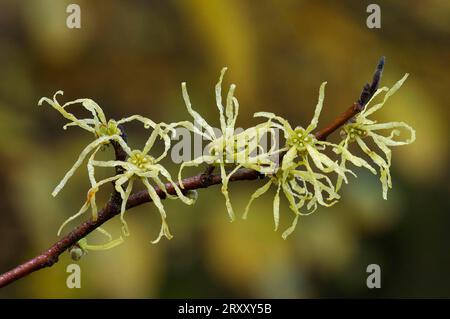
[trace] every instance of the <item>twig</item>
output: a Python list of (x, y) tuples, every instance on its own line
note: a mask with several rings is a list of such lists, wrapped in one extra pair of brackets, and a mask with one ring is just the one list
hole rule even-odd
[(361, 93), (359, 100), (338, 116), (327, 126), (317, 132), (315, 135), (318, 140), (325, 140), (329, 135), (347, 122), (351, 120), (356, 114), (363, 110), (364, 107), (374, 94), (378, 88), (381, 78), (384, 67), (385, 62), (385, 58), (382, 56), (376, 68), (371, 84), (365, 84)]
[[(3, 287), (42, 268), (49, 267), (56, 263), (60, 255), (94, 230), (115, 216), (120, 213), (121, 198), (114, 191), (112, 196), (105, 206), (98, 214), (97, 220), (93, 221), (91, 218), (78, 226), (48, 249), (37, 256), (16, 267), (0, 276), (0, 287)], [(328, 136), (354, 117), (360, 111), (377, 89), (380, 79), (384, 64), (384, 57), (379, 62), (371, 84), (365, 84), (359, 100), (344, 112), (337, 117), (329, 125), (318, 131), (315, 135), (318, 140), (325, 140)], [(205, 172), (182, 180), (184, 187), (184, 191), (206, 188), (213, 185), (221, 184), (222, 180), (220, 174), (212, 174), (214, 168), (208, 167)], [(242, 168), (238, 170), (231, 176), (230, 181), (256, 180), (261, 177), (260, 173), (256, 171)], [(147, 191), (143, 190), (130, 196), (127, 202), (127, 210), (151, 201)], [(126, 160), (126, 154), (117, 143), (113, 143), (116, 159), (121, 160)], [(171, 183), (167, 183), (165, 187), (168, 193), (172, 195), (176, 195), (175, 189)], [(155, 187), (156, 192), (160, 198), (166, 198), (165, 193), (160, 188)]]
[[(124, 149), (122, 148), (118, 142), (114, 141), (111, 142), (111, 143), (114, 149), (115, 157), (116, 160), (121, 161), (126, 161), (126, 160), (128, 156)], [(114, 186), (114, 182), (112, 182), (113, 186), (113, 190), (111, 194), (110, 200), (109, 200), (112, 205), (114, 204), (115, 206), (120, 207), (122, 203), (122, 199), (120, 193), (116, 190)], [(127, 142), (127, 135), (123, 126), (124, 125), (119, 125), (118, 128), (119, 128), (121, 132), (121, 136), (124, 141)], [(116, 175), (122, 174), (124, 172), (124, 168), (121, 166), (117, 166), (116, 165), (115, 170)]]

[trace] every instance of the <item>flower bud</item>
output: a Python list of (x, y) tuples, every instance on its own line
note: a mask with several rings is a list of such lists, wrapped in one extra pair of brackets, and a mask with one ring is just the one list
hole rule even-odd
[(77, 261), (81, 259), (81, 258), (85, 253), (78, 245), (74, 245), (69, 251), (70, 255), (72, 259), (72, 260)]

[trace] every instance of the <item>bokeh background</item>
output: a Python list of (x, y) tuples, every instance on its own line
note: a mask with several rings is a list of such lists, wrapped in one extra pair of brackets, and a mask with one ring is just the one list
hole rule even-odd
[[(212, 124), (218, 121), (213, 91), (220, 69), (228, 65), (227, 83), (236, 82), (241, 109), (238, 125), (243, 127), (256, 124), (251, 115), (258, 110), (275, 112), (298, 124), (307, 124), (312, 115), (321, 81), (328, 81), (321, 123), (325, 123), (356, 100), (363, 84), (369, 81), (379, 56), (386, 55), (386, 66), (382, 83), (390, 86), (407, 72), (411, 74), (405, 85), (376, 116), (381, 120), (399, 120), (407, 122), (417, 130), (417, 141), (411, 146), (394, 149), (392, 170), (394, 187), (387, 201), (382, 200), (378, 178), (358, 169), (359, 178), (344, 188), (341, 202), (301, 220), (294, 234), (286, 242), (274, 231), (271, 207), (273, 193), (257, 200), (247, 221), (229, 222), (219, 187), (201, 190), (197, 204), (191, 208), (172, 200), (165, 203), (174, 239), (155, 245), (149, 244), (159, 230), (159, 215), (151, 203), (135, 208), (126, 215), (132, 234), (120, 247), (107, 251), (90, 253), (79, 262), (82, 270), (82, 289), (66, 288), (66, 266), (72, 262), (66, 253), (53, 268), (42, 270), (0, 290), (0, 297), (79, 298), (255, 297), (274, 298), (335, 297), (450, 297), (450, 235), (448, 153), (448, 106), (450, 42), (450, 1), (376, 1), (381, 7), (382, 29), (367, 29), (366, 24), (368, 1), (218, 1), (214, 0), (168, 1), (112, 1), (0, 0), (0, 158), (1, 162), (0, 271), (5, 271), (38, 253), (57, 240), (56, 231), (61, 222), (78, 210), (84, 199), (88, 184), (85, 170), (80, 170), (56, 199), (51, 197), (50, 192), (92, 137), (84, 131), (73, 129), (62, 131), (64, 120), (50, 107), (37, 108), (37, 100), (60, 89), (65, 90), (64, 101), (86, 96), (96, 100), (110, 117), (117, 118), (138, 113), (159, 121), (177, 121), (188, 117), (181, 97), (180, 82), (187, 80), (194, 105)], [(242, 212), (249, 195), (259, 186), (254, 181), (231, 184), (231, 197), (237, 212)], [(81, 6), (82, 29), (66, 29), (66, 7), (71, 1)], [(366, 266), (373, 263), (380, 264), (382, 271), (382, 288), (371, 290), (366, 287)], [(138, 126), (131, 125), (127, 127), (131, 146), (140, 147), (148, 134)], [(121, 225), (115, 219), (105, 226), (112, 234), (119, 235)], [(287, 206), (282, 206), (282, 222), (285, 227), (292, 218)], [(176, 165), (166, 162), (176, 176)]]

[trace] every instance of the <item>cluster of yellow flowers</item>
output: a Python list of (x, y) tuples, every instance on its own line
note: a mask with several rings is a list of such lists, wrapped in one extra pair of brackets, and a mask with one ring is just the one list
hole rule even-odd
[[(252, 169), (267, 177), (269, 181), (253, 193), (242, 217), (247, 217), (252, 202), (269, 190), (271, 185), (277, 187), (273, 203), (274, 230), (278, 229), (280, 217), (280, 190), (284, 194), (294, 215), (292, 225), (282, 233), (285, 239), (296, 227), (299, 216), (311, 214), (320, 206), (333, 206), (340, 198), (339, 192), (343, 182), (348, 183), (347, 174), (357, 175), (347, 167), (347, 163), (366, 168), (376, 175), (376, 170), (364, 159), (350, 152), (350, 146), (354, 141), (374, 164), (379, 167), (384, 199), (387, 195), (387, 191), (392, 185), (390, 173), (391, 157), (390, 147), (409, 144), (415, 140), (415, 131), (404, 122), (379, 123), (367, 117), (383, 106), (387, 99), (398, 90), (406, 79), (407, 74), (391, 88), (384, 87), (377, 90), (361, 112), (342, 127), (342, 141), (338, 144), (318, 140), (313, 133), (317, 126), (324, 101), (326, 81), (320, 87), (318, 100), (313, 118), (306, 128), (300, 126), (294, 127), (285, 119), (272, 113), (264, 112), (255, 113), (254, 117), (265, 118), (262, 123), (239, 132), (235, 127), (240, 104), (234, 94), (236, 86), (232, 84), (229, 89), (223, 106), (222, 83), (227, 68), (223, 68), (215, 88), (216, 104), (219, 111), (220, 131), (215, 130), (192, 106), (185, 83), (182, 83), (182, 94), (188, 112), (194, 120), (174, 123), (156, 123), (146, 117), (135, 115), (116, 121), (112, 119), (107, 120), (100, 106), (90, 99), (79, 99), (61, 105), (56, 98), (64, 92), (59, 91), (51, 98), (41, 98), (39, 105), (46, 102), (70, 121), (63, 127), (77, 126), (94, 134), (94, 140), (83, 149), (77, 160), (52, 193), (55, 197), (88, 156), (87, 169), (91, 186), (87, 194), (87, 200), (78, 212), (63, 223), (58, 232), (59, 235), (65, 225), (91, 208), (93, 220), (97, 219), (96, 194), (102, 185), (112, 183), (122, 199), (120, 218), (122, 222), (122, 236), (130, 234), (124, 216), (128, 199), (132, 192), (135, 181), (140, 180), (159, 212), (161, 219), (161, 231), (153, 243), (157, 243), (163, 237), (172, 238), (167, 222), (167, 214), (154, 186), (164, 191), (167, 198), (178, 199), (189, 205), (194, 204), (194, 194), (183, 192), (182, 173), (183, 167), (204, 164), (219, 168), (222, 181), (222, 190), (230, 219), (234, 221), (235, 215), (228, 192), (229, 178), (240, 168)], [(208, 141), (207, 153), (190, 161), (182, 163), (178, 175), (178, 183), (174, 182), (168, 170), (161, 164), (171, 147), (171, 136), (177, 127), (184, 127)], [(152, 130), (147, 141), (142, 149), (132, 150), (124, 139), (120, 126), (131, 121), (139, 121), (147, 129)], [(127, 160), (98, 161), (95, 157), (99, 150), (112, 143), (119, 144), (127, 155)], [(122, 242), (124, 237), (114, 240), (104, 229), (97, 229), (109, 239), (104, 245), (88, 245), (85, 239), (78, 243), (83, 250), (108, 249)], [(116, 175), (97, 181), (95, 177), (95, 167), (106, 167), (121, 168)], [(91, 118), (79, 119), (67, 111), (67, 107), (78, 104), (91, 113)], [(163, 153), (158, 156), (153, 154), (152, 149), (157, 139), (163, 140), (165, 147)], [(393, 139), (400, 134), (400, 128), (409, 131), (410, 137), (402, 141)], [(267, 150), (261, 144), (261, 138), (271, 136), (272, 144)], [(278, 147), (275, 138), (277, 131), (282, 132), (285, 142)], [(162, 178), (176, 191), (176, 196), (169, 194)], [(377, 150), (371, 149), (364, 140), (372, 138)], [(385, 92), (384, 100), (374, 105), (375, 97)], [(378, 134), (378, 130), (391, 130), (385, 135)]]
[[(188, 204), (192, 204), (193, 200), (184, 195), (169, 173), (159, 162), (166, 157), (171, 145), (171, 139), (169, 135), (179, 123), (156, 123), (149, 119), (139, 115), (134, 115), (117, 121), (113, 120), (106, 121), (105, 115), (99, 106), (93, 101), (89, 99), (80, 99), (60, 105), (56, 98), (63, 91), (59, 91), (54, 95), (53, 100), (43, 97), (39, 102), (39, 106), (45, 101), (72, 122), (65, 124), (64, 128), (75, 125), (95, 134), (95, 140), (86, 146), (75, 163), (55, 189), (51, 195), (56, 196), (89, 154), (91, 154), (87, 162), (87, 169), (91, 187), (87, 193), (87, 199), (85, 203), (77, 213), (66, 220), (59, 229), (58, 236), (68, 223), (81, 215), (91, 207), (93, 220), (97, 219), (97, 208), (95, 196), (101, 185), (113, 182), (116, 191), (121, 195), (122, 201), (120, 217), (123, 225), (122, 231), (124, 236), (129, 236), (127, 224), (124, 219), (127, 201), (132, 191), (134, 182), (138, 179), (143, 183), (160, 214), (162, 222), (160, 234), (152, 243), (157, 243), (163, 236), (172, 239), (166, 220), (166, 213), (160, 198), (149, 181), (150, 180), (165, 192), (167, 198), (177, 198)], [(132, 150), (123, 138), (119, 125), (135, 120), (143, 123), (145, 128), (152, 128), (153, 130), (142, 150)], [(126, 161), (113, 160), (109, 161), (99, 161), (94, 158), (97, 153), (104, 145), (108, 145), (113, 141), (117, 142), (128, 156)], [(99, 181), (95, 177), (95, 167), (121, 167), (123, 172)], [(67, 111), (65, 107), (78, 103), (93, 114), (93, 118), (79, 119)], [(108, 249), (122, 242), (122, 236), (115, 240), (102, 228), (96, 228), (108, 237), (109, 241), (103, 245), (89, 245), (83, 241), (83, 247), (91, 249)], [(155, 156), (148, 154), (151, 150), (158, 137), (164, 141), (165, 149), (161, 155)], [(175, 189), (177, 196), (173, 196), (167, 192), (165, 185), (161, 179), (163, 176)]]
[[(299, 216), (314, 212), (318, 204), (325, 206), (334, 205), (340, 198), (339, 192), (343, 181), (347, 183), (346, 173), (356, 176), (354, 172), (346, 167), (347, 161), (358, 167), (365, 167), (376, 175), (376, 170), (364, 159), (353, 154), (349, 149), (351, 142), (356, 141), (362, 150), (380, 169), (380, 176), (383, 192), (383, 198), (387, 200), (387, 190), (392, 186), (389, 168), (391, 164), (391, 151), (389, 147), (409, 144), (415, 141), (415, 130), (403, 122), (397, 122), (379, 123), (366, 117), (380, 109), (391, 95), (396, 92), (407, 78), (408, 73), (391, 88), (384, 87), (377, 90), (361, 112), (356, 115), (351, 121), (343, 126), (342, 131), (343, 140), (338, 144), (317, 140), (312, 132), (317, 127), (318, 121), (323, 104), (325, 82), (320, 86), (319, 97), (313, 119), (306, 129), (300, 126), (293, 129), (288, 121), (271, 113), (256, 113), (255, 116), (263, 116), (280, 123), (275, 125), (284, 132), (285, 140), (285, 146), (281, 150), (286, 152), (282, 159), (281, 165), (276, 169), (268, 183), (256, 191), (252, 196), (243, 217), (246, 218), (251, 202), (266, 192), (271, 184), (277, 185), (277, 189), (274, 201), (273, 211), (276, 231), (279, 223), (279, 191), (283, 191), (295, 216), (293, 223), (283, 234), (283, 238), (289, 236), (295, 228)], [(363, 140), (368, 137), (372, 138), (375, 144), (385, 157), (378, 155), (377, 150), (371, 150)], [(400, 134), (399, 128), (403, 128), (409, 132), (409, 138), (403, 141), (397, 141), (393, 139)], [(340, 164), (332, 159), (323, 152), (330, 147), (336, 154), (340, 155)], [(372, 106), (372, 101), (382, 92), (386, 92), (383, 101)], [(391, 130), (387, 136), (381, 135), (375, 132), (382, 129)], [(337, 178), (335, 185), (326, 174), (335, 173)], [(306, 212), (301, 212), (301, 208), (306, 204)], [(323, 194), (327, 196), (325, 200)]]

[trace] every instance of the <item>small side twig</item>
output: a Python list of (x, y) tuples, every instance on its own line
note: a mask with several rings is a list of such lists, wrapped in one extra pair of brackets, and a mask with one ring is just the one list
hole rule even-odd
[(378, 63), (375, 71), (373, 77), (371, 84), (367, 83), (365, 84), (358, 100), (358, 101), (353, 104), (346, 110), (335, 118), (329, 125), (318, 131), (315, 135), (318, 140), (325, 140), (329, 135), (347, 122), (351, 120), (355, 115), (362, 111), (367, 103), (372, 97), (375, 93), (378, 88), (381, 78), (385, 63), (385, 58), (382, 56)]
[[(118, 142), (114, 141), (111, 142), (111, 143), (114, 149), (115, 157), (116, 160), (121, 161), (126, 161), (126, 160), (128, 156), (124, 149), (122, 148)], [(120, 207), (122, 203), (122, 199), (120, 194), (115, 188), (113, 182), (113, 190), (110, 197), (110, 203), (116, 205)], [(119, 130), (120, 128), (121, 133), (121, 137), (126, 143), (128, 139), (128, 138), (125, 130), (123, 126), (124, 125), (118, 125)], [(124, 168), (121, 166), (117, 166), (116, 165), (115, 170), (116, 175), (122, 174), (124, 172)]]

